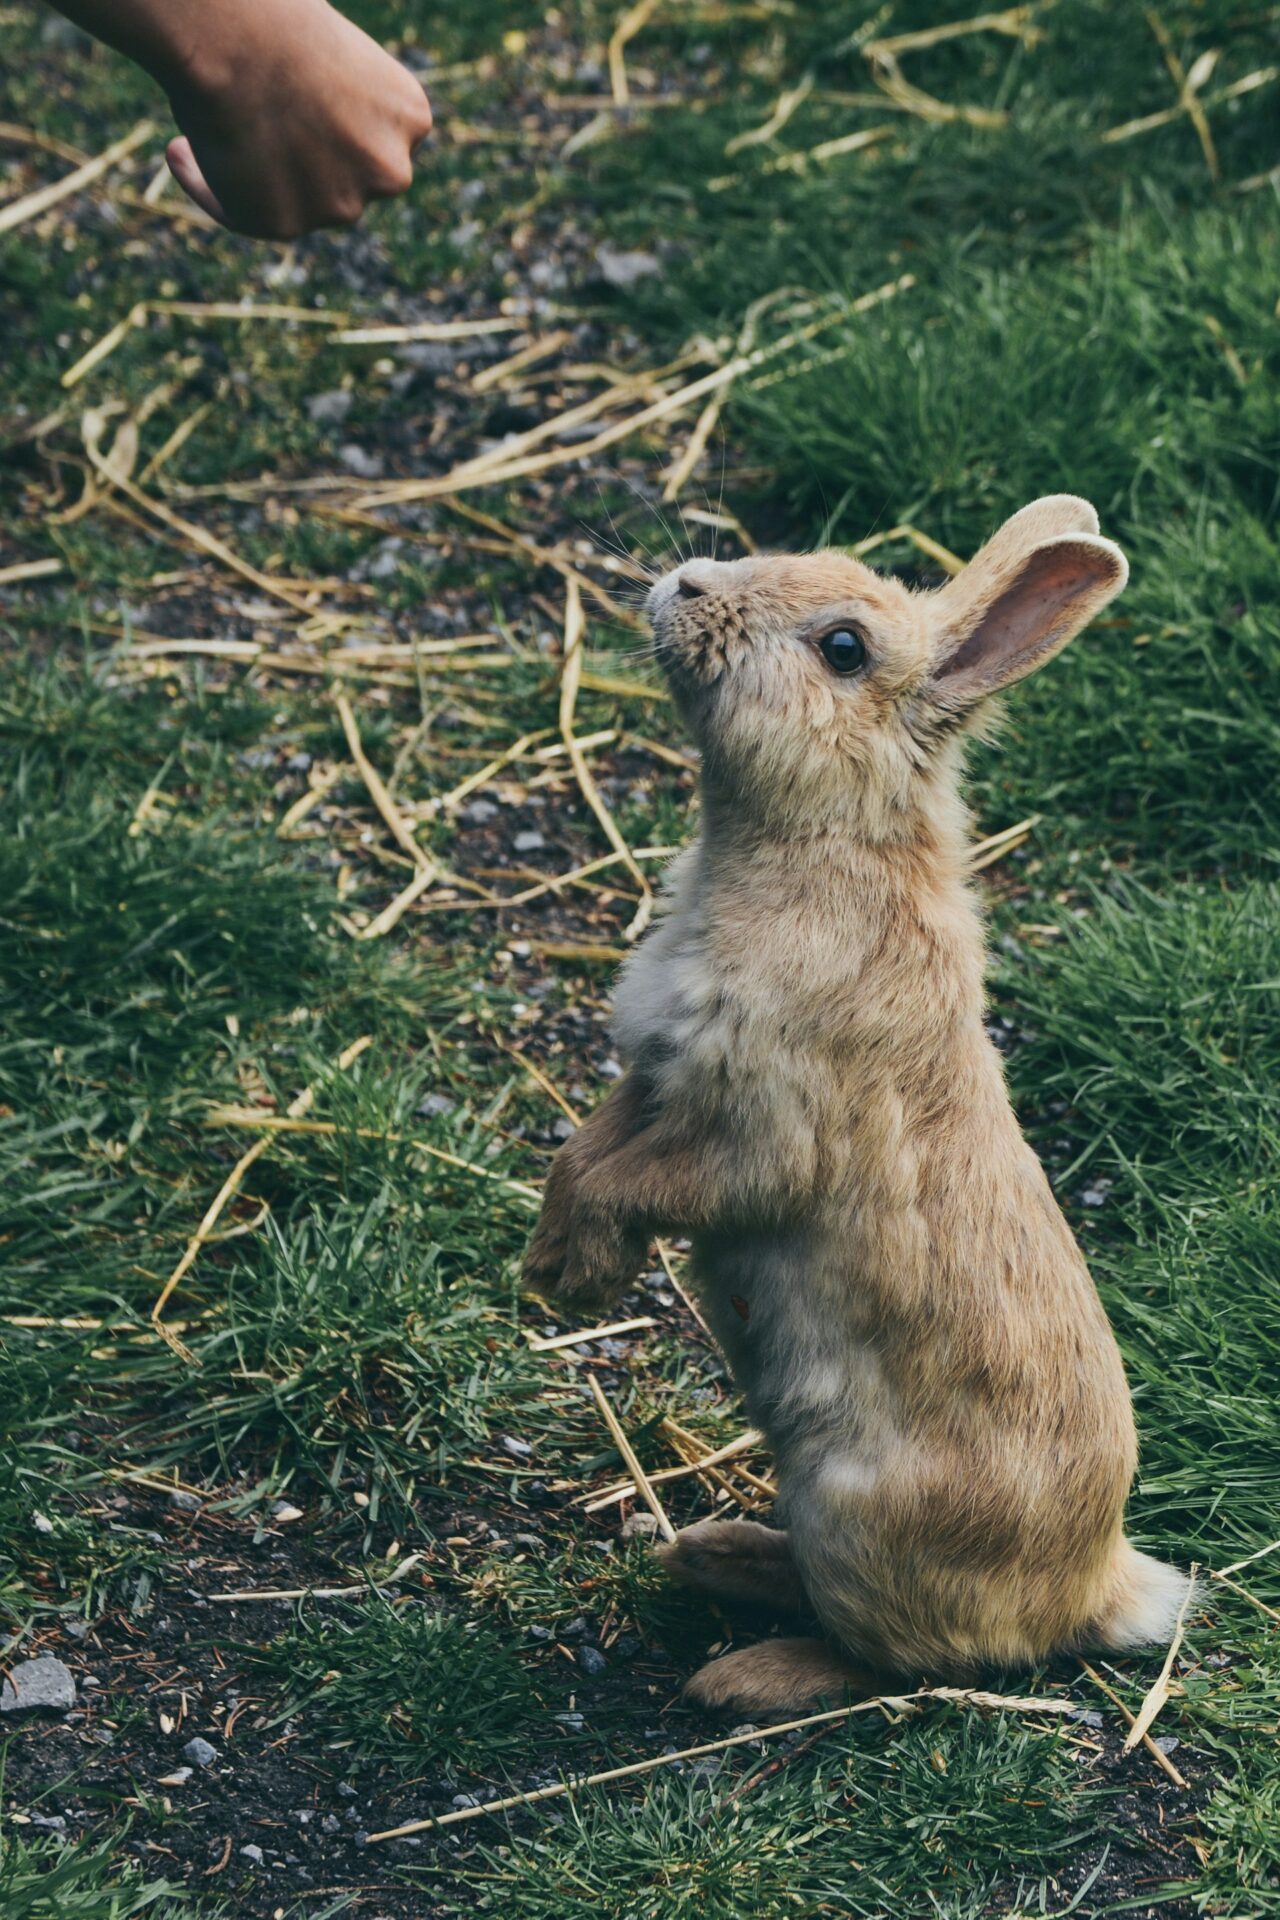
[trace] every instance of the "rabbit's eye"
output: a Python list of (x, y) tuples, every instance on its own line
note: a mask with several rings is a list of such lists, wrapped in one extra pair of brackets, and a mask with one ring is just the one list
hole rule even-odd
[(843, 675), (852, 674), (862, 667), (866, 658), (866, 646), (861, 636), (850, 628), (842, 627), (825, 635), (819, 643), (820, 651), (824, 659), (834, 672)]

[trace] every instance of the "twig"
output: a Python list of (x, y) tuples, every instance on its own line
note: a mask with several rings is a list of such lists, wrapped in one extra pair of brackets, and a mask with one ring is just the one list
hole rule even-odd
[(540, 1189), (466, 1160), (419, 1138), (398, 1132), (359, 1127), (343, 1128), (332, 1122), (315, 1121), (264, 1114), (254, 1110), (214, 1105), (204, 1118), (207, 1126), (258, 1129), (268, 1134), (293, 1133), (323, 1138), (348, 1137), (408, 1146), (457, 1169), (495, 1183), (536, 1205), (541, 1203)]
[(967, 864), (971, 872), (980, 871), (1023, 843), (1043, 816), (1036, 814), (975, 843), (968, 849)]
[(659, 1530), (668, 1542), (675, 1541), (676, 1533), (657, 1495), (603, 1391), (595, 1374), (588, 1374), (588, 1384), (599, 1410), (634, 1481), (636, 1488), (657, 1521)]
[(582, 1117), (567, 1101), (540, 1067), (520, 1050), (495, 1034), (490, 1036), (498, 1047), (516, 1062), (553, 1102), (576, 1129), (581, 1123)]
[[(730, 391), (729, 384), (720, 387), (700, 414), (683, 452), (668, 469), (662, 495), (663, 502), (673, 502), (704, 452), (715, 429)], [(788, 289), (777, 289), (750, 304), (744, 315), (737, 340), (734, 358), (744, 360), (754, 345), (760, 319), (770, 306), (786, 296)]]
[[(659, 1470), (649, 1476), (652, 1485), (690, 1477), (706, 1466), (719, 1464), (744, 1452), (755, 1451), (762, 1443), (762, 1436), (754, 1430), (749, 1430), (743, 1435), (708, 1454), (698, 1463), (687, 1462), (681, 1466)], [(574, 1503), (583, 1506), (584, 1512), (596, 1512), (634, 1496), (637, 1490), (633, 1481), (622, 1481), (601, 1495), (579, 1496)]]
[(248, 1590), (205, 1595), (210, 1603), (231, 1604), (290, 1601), (305, 1599), (327, 1599), (364, 1596), (371, 1591), (381, 1593), (397, 1582), (414, 1567), (421, 1563), (425, 1556), (415, 1551), (386, 1574), (380, 1583), (335, 1587), (307, 1587), (271, 1590)]
[(353, 345), (376, 345), (460, 339), (520, 330), (526, 323), (519, 318), (494, 317), (445, 322), (424, 322), (405, 325), (391, 325), (344, 329), (333, 336), (334, 344)]
[[(1188, 1783), (1171, 1760), (1152, 1740), (1149, 1735), (1142, 1735), (1142, 1743), (1151, 1756), (1176, 1786), (1183, 1790), (1187, 1789)], [(1103, 1694), (1107, 1696), (1118, 1709), (1128, 1724), (1132, 1726), (1134, 1717), (1119, 1695), (1102, 1678), (1090, 1664), (1082, 1659), (1081, 1664), (1083, 1670)]]
[[(152, 1307), (150, 1317), (155, 1330), (174, 1352), (191, 1365), (195, 1358), (161, 1319), (170, 1298), (210, 1237), (221, 1213), (240, 1186), (246, 1173), (268, 1148), (271, 1139), (266, 1133), (240, 1157), (226, 1177)], [(344, 1071), (372, 1044), (372, 1035), (365, 1035), (356, 1040), (337, 1057), (337, 1070)], [(317, 1088), (315, 1082), (301, 1091), (286, 1110), (291, 1119), (300, 1119), (312, 1106)]]
[(564, 654), (560, 686), (559, 721), (562, 737), (581, 792), (614, 849), (641, 890), (640, 905), (624, 932), (628, 941), (637, 938), (649, 922), (655, 902), (651, 886), (618, 827), (597, 786), (573, 729), (574, 713), (581, 679), (584, 624), (580, 592), (575, 578), (567, 581), (564, 632)]
[(607, 58), (613, 103), (621, 108), (629, 104), (630, 94), (625, 62), (625, 49), (630, 40), (638, 34), (657, 10), (660, 0), (637, 0), (618, 21), (608, 43)]
[(662, 1265), (670, 1283), (711, 1344), (715, 1346), (715, 1337), (697, 1304), (676, 1274), (670, 1251), (662, 1240), (658, 1240), (655, 1244)]
[(1187, 1611), (1195, 1592), (1195, 1582), (1199, 1567), (1193, 1563), (1191, 1567), (1187, 1587), (1175, 1621), (1173, 1633), (1159, 1673), (1143, 1700), (1123, 1744), (1123, 1752), (1130, 1752), (1148, 1731), (1169, 1695), (1173, 1664), (1184, 1634)]
[[(500, 449), (485, 462), (467, 462), (440, 478), (409, 482), (362, 497), (357, 504), (366, 509), (382, 505), (438, 497), (544, 472), (554, 467), (587, 459), (650, 425), (688, 407), (746, 371), (784, 353), (830, 325), (867, 310), (915, 285), (915, 275), (908, 273), (766, 345), (740, 360), (736, 357), (685, 386), (664, 394), (660, 399), (602, 430), (592, 440), (542, 453), (505, 458), (510, 449)], [(580, 407), (530, 430), (529, 435), (544, 438), (584, 415)], [(602, 404), (584, 403), (595, 411), (603, 410)]]
[(862, 557), (879, 546), (900, 538), (908, 539), (923, 553), (934, 560), (948, 575), (955, 576), (964, 571), (965, 562), (930, 536), (908, 523), (903, 523), (883, 532), (866, 537), (848, 550), (856, 557)]
[(143, 120), (126, 135), (58, 181), (0, 207), (0, 233), (9, 232), (35, 218), (94, 182), (151, 137), (156, 131), (153, 121)]
[(359, 929), (357, 937), (362, 940), (372, 940), (383, 936), (394, 928), (407, 910), (439, 877), (431, 863), (417, 866), (413, 877), (408, 884), (375, 918)]
[[(1106, 130), (1099, 137), (1102, 144), (1118, 143), (1171, 124), (1188, 111), (1186, 102), (1180, 100), (1178, 104)], [(1270, 84), (1280, 76), (1280, 65), (1255, 70), (1237, 81), (1202, 99), (1201, 104), (1204, 108), (1214, 107)]]
[(324, 770), (309, 788), (291, 804), (277, 824), (276, 829), (277, 837), (288, 838), (293, 828), (318, 804), (328, 795), (343, 777), (345, 769), (341, 764), (335, 763)]
[(1210, 1576), (1227, 1588), (1250, 1603), (1274, 1621), (1280, 1622), (1280, 1611), (1264, 1602), (1241, 1585), (1228, 1577), (1225, 1573), (1211, 1571)]
[(1221, 1579), (1240, 1570), (1258, 1560), (1280, 1550), (1280, 1540), (1276, 1540), (1239, 1560), (1218, 1571), (1211, 1570), (1210, 1577)]
[(339, 688), (334, 691), (334, 701), (352, 757), (376, 808), (396, 841), (419, 869), (435, 874), (435, 864), (417, 841), (410, 826), (398, 810), (390, 793), (364, 750), (354, 712), (345, 693)]
[[(681, 1467), (662, 1467), (649, 1476), (652, 1486), (666, 1486), (667, 1480), (686, 1480), (706, 1467), (717, 1467), (726, 1459), (733, 1459), (740, 1453), (751, 1453), (762, 1444), (762, 1436), (756, 1432), (747, 1432), (710, 1453), (705, 1453), (699, 1461), (685, 1461)], [(603, 1513), (605, 1507), (615, 1507), (623, 1500), (631, 1500), (635, 1494), (635, 1481), (621, 1480), (606, 1493), (588, 1498), (582, 1493), (574, 1503), (585, 1513)]]
[(54, 556), (12, 564), (0, 569), (0, 586), (6, 586), (23, 581), (47, 577), (60, 573), (64, 568), (64, 561)]
[(242, 559), (225, 543), (199, 526), (187, 521), (110, 466), (95, 444), (85, 443), (96, 474), (171, 531), (179, 534), (192, 545), (250, 581), (262, 591), (285, 602), (296, 611), (312, 616), (318, 611), (311, 600)]
[(727, 142), (724, 149), (725, 157), (731, 157), (738, 152), (755, 145), (766, 143), (785, 127), (797, 109), (809, 95), (815, 85), (813, 72), (805, 74), (797, 85), (782, 92), (768, 118), (761, 125), (736, 135)]
[(531, 1350), (537, 1352), (552, 1352), (625, 1333), (642, 1330), (660, 1324), (653, 1316), (642, 1316), (631, 1319), (544, 1338), (526, 1332), (526, 1339)]
[(715, 177), (706, 183), (708, 192), (722, 192), (744, 180), (787, 172), (805, 172), (811, 164), (823, 165), (831, 160), (864, 150), (890, 137), (896, 130), (892, 124), (884, 124), (824, 141), (809, 149), (785, 153), (765, 163), (752, 174), (737, 173)]
[[(661, 1423), (664, 1431), (673, 1439), (678, 1452), (682, 1452), (697, 1471), (717, 1464), (709, 1457), (716, 1451), (706, 1446), (699, 1436), (689, 1431), (667, 1415)], [(753, 1473), (739, 1464), (733, 1470), (756, 1491), (769, 1499), (776, 1497), (778, 1489), (773, 1481)]]
[(854, 1716), (887, 1708), (898, 1711), (932, 1700), (990, 1710), (1068, 1714), (1076, 1710), (1072, 1701), (1047, 1698), (1005, 1696), (976, 1690), (940, 1687), (919, 1689), (902, 1695), (883, 1695), (748, 1732), (733, 1734), (670, 1754), (665, 1754), (622, 1766), (414, 1822), (369, 1835), (370, 1844), (406, 1835), (561, 1797), (583, 1789), (642, 1775), (663, 1767), (820, 1725), (830, 1725)]
[(1221, 168), (1207, 117), (1198, 96), (1198, 85), (1210, 75), (1218, 57), (1216, 50), (1203, 55), (1195, 63), (1189, 76), (1175, 49), (1164, 21), (1154, 8), (1147, 8), (1146, 14), (1147, 21), (1160, 47), (1169, 73), (1179, 94), (1179, 100), (1191, 121), (1201, 146), (1211, 180), (1216, 184), (1221, 179)]
[(609, 593), (553, 549), (549, 549), (519, 533), (494, 516), (480, 511), (459, 500), (446, 498), (440, 502), (446, 509), (492, 531), (506, 550), (524, 553), (539, 564), (553, 568), (567, 580), (576, 582), (581, 592), (596, 600), (614, 621), (637, 630), (647, 631), (647, 622), (642, 616), (619, 604)]
[(778, 1755), (736, 1784), (734, 1788), (717, 1802), (715, 1811), (719, 1812), (743, 1797), (812, 1748), (825, 1736), (826, 1727), (816, 1729), (811, 1735), (784, 1754)]
[(572, 333), (566, 329), (559, 329), (534, 341), (506, 359), (481, 369), (472, 378), (471, 387), (474, 392), (484, 392), (556, 353), (572, 339)]
[(873, 58), (886, 54), (895, 56), (908, 51), (927, 49), (946, 41), (986, 31), (1002, 33), (1033, 44), (1041, 32), (1031, 24), (1036, 9), (1028, 4), (956, 21), (949, 21), (934, 27), (910, 31), (868, 42), (863, 49), (864, 55)]

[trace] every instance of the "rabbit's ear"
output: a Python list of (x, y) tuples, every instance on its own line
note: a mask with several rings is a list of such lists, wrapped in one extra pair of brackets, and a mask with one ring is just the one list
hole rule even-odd
[(963, 595), (953, 593), (965, 576), (943, 589), (936, 599), (936, 663), (932, 677), (934, 692), (947, 704), (968, 704), (1022, 678), (1049, 660), (1124, 587), (1129, 572), (1120, 548), (1094, 533), (1062, 533), (1004, 557)]

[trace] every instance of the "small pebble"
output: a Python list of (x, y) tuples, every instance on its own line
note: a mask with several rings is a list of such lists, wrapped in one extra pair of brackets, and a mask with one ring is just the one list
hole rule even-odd
[(641, 280), (659, 275), (661, 271), (661, 263), (654, 253), (642, 250), (621, 250), (602, 244), (596, 249), (595, 262), (600, 276), (609, 286), (622, 290), (628, 289)]
[(505, 1434), (500, 1437), (500, 1445), (503, 1451), (511, 1457), (522, 1460), (530, 1458), (533, 1451), (532, 1446), (525, 1440)]
[(218, 1757), (217, 1749), (209, 1742), (200, 1736), (195, 1736), (185, 1744), (182, 1750), (184, 1758), (194, 1766), (206, 1767), (212, 1764)]
[(512, 843), (514, 851), (518, 853), (526, 853), (540, 850), (546, 847), (546, 840), (544, 835), (536, 829), (529, 829), (516, 834)]
[(345, 420), (353, 405), (354, 395), (352, 391), (344, 389), (336, 389), (312, 395), (306, 401), (306, 410), (311, 421), (318, 425), (339, 424)]
[(174, 1489), (169, 1495), (168, 1504), (171, 1509), (182, 1512), (193, 1513), (201, 1510), (201, 1502), (197, 1495), (182, 1489)]
[(255, 1844), (247, 1844), (239, 1849), (241, 1855), (255, 1865), (263, 1864), (264, 1858), (263, 1848)]
[(589, 1677), (598, 1677), (608, 1670), (608, 1661), (598, 1648), (585, 1644), (578, 1650), (577, 1659), (580, 1670)]
[(380, 477), (383, 471), (382, 461), (357, 443), (349, 443), (339, 448), (337, 457), (339, 464), (360, 479), (372, 479)]

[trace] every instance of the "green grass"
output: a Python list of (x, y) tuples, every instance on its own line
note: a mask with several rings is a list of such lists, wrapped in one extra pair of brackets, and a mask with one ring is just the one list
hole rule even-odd
[[(833, 1738), (819, 1763), (794, 1763), (774, 1779), (721, 1806), (729, 1782), (717, 1777), (664, 1781), (650, 1791), (640, 1812), (596, 1796), (574, 1805), (561, 1828), (486, 1854), (486, 1868), (476, 1876), (479, 1911), (499, 1911), (510, 1901), (529, 1920), (593, 1913), (619, 1920), (735, 1920), (743, 1913), (769, 1920), (800, 1912), (974, 1920), (991, 1911), (996, 1887), (1024, 1898), (1050, 1861), (1059, 1865), (1081, 1841), (1096, 1834), (1105, 1812), (1096, 1797), (1084, 1800), (1074, 1790), (1070, 1757), (1055, 1734), (980, 1728), (973, 1720), (946, 1716), (876, 1745)], [(446, 1902), (447, 1914), (472, 1910)]]
[[(347, 758), (326, 686), (193, 661), (140, 678), (112, 656), (120, 629), (221, 635), (262, 621), (247, 583), (201, 568), (199, 594), (163, 578), (200, 564), (182, 542), (95, 511), (75, 519), (82, 407), (148, 400), (144, 459), (198, 406), (213, 405), (157, 484), (260, 567), (298, 576), (361, 574), (381, 535), (319, 517), (316, 495), (207, 499), (181, 489), (329, 474), (350, 440), (402, 473), (470, 452), (540, 416), (555, 392), (479, 396), (381, 350), (335, 347), (318, 328), (152, 320), (68, 395), (60, 374), (139, 298), (290, 300), (403, 321), (462, 291), (478, 312), (529, 292), (531, 264), (568, 262), (537, 324), (583, 326), (575, 354), (656, 366), (703, 332), (731, 348), (750, 302), (791, 289), (759, 322), (767, 343), (807, 316), (832, 319), (810, 344), (737, 382), (686, 506), (732, 509), (762, 541), (798, 548), (912, 524), (963, 556), (1029, 496), (1066, 487), (1090, 496), (1131, 559), (1131, 584), (1109, 617), (1012, 698), (1004, 729), (974, 757), (973, 799), (983, 832), (1037, 815), (1028, 843), (992, 877), (993, 1011), (1010, 1023), (1012, 1092), (1087, 1249), (1126, 1355), (1142, 1437), (1131, 1529), (1152, 1551), (1223, 1567), (1276, 1539), (1280, 1076), (1280, 640), (1273, 81), (1212, 102), (1276, 59), (1272, 5), (1179, 1), (1161, 14), (1183, 67), (1220, 50), (1205, 86), (1221, 181), (1184, 116), (1115, 144), (1101, 134), (1174, 103), (1172, 79), (1142, 7), (1064, 0), (1036, 15), (1039, 40), (982, 32), (902, 54), (903, 74), (938, 100), (1008, 116), (998, 126), (904, 115), (877, 96), (866, 41), (955, 18), (945, 6), (660, 7), (627, 53), (638, 98), (666, 88), (680, 103), (619, 118), (567, 159), (532, 103), (596, 89), (617, 5), (495, 6), (460, 15), (369, 0), (351, 12), (437, 57), (439, 123), (483, 124), (496, 140), (443, 139), (409, 200), (379, 208), (354, 240), (323, 236), (296, 257), (102, 209), (107, 187), (0, 253), (0, 325), (22, 372), (0, 408), (0, 562), (58, 553), (62, 576), (0, 598), (0, 1612), (15, 1639), (59, 1613), (178, 1605), (181, 1585), (141, 1520), (105, 1518), (102, 1491), (137, 1470), (209, 1482), (239, 1539), (286, 1488), (331, 1560), (381, 1572), (392, 1544), (429, 1552), (432, 1601), (304, 1612), (255, 1655), (269, 1719), (295, 1714), (310, 1759), (392, 1778), (443, 1767), (498, 1780), (539, 1742), (570, 1671), (526, 1634), (576, 1616), (644, 1638), (649, 1678), (603, 1705), (582, 1737), (630, 1759), (723, 1625), (564, 1507), (540, 1517), (541, 1551), (442, 1550), (439, 1536), (469, 1504), (533, 1513), (532, 1481), (582, 1483), (613, 1460), (590, 1403), (519, 1337), (516, 1269), (531, 1207), (500, 1180), (538, 1181), (559, 1113), (503, 1046), (527, 1048), (580, 1106), (598, 1097), (608, 1046), (586, 1013), (607, 987), (608, 965), (569, 960), (538, 970), (491, 914), (409, 914), (388, 941), (352, 940), (350, 913), (381, 908), (407, 877), (352, 776), (295, 841), (273, 829), (304, 783), (289, 757)], [(440, 1912), (892, 1916), (1121, 1911), (1098, 1849), (1136, 1844), (1112, 1791), (1147, 1774), (1099, 1775), (1060, 1733), (936, 1713), (918, 1723), (832, 1736), (725, 1805), (758, 1758), (581, 1797), (563, 1816), (468, 1829), (444, 1876), (390, 1863)], [(470, 620), (497, 618), (512, 664), (496, 672), (351, 684), (368, 750), (408, 801), (445, 793), (527, 730), (557, 726), (558, 576), (453, 542), (466, 525), (435, 507), (410, 528), (401, 571), (352, 604), (403, 640), (471, 586)], [(1190, 1629), (1183, 1687), (1160, 1716), (1203, 1795), (1137, 1877), (1231, 1920), (1278, 1913), (1275, 1623), (1247, 1600), (1210, 1584)], [(712, 533), (647, 500), (679, 433), (618, 448), (600, 473), (475, 497), (546, 542), (591, 537), (658, 557)], [(18, 10), (3, 117), (96, 152), (159, 102), (118, 60), (45, 46), (35, 15)], [(4, 1843), (3, 1912), (110, 1920), (187, 1910), (120, 1866), (148, 1811), (116, 1805), (102, 1846)], [(700, 1352), (659, 1332), (618, 1402), (646, 1463), (668, 1465), (663, 1411), (726, 1439), (742, 1414)], [(212, 1106), (286, 1105), (308, 1085), (332, 1136), (275, 1135), (170, 1304), (187, 1356), (150, 1335), (150, 1308), (251, 1131), (208, 1123)], [(689, 830), (686, 788), (652, 757), (609, 796), (630, 839), (671, 845)], [(661, 704), (585, 690), (578, 722), (680, 745)], [(569, 785), (547, 791), (548, 872), (604, 850)], [(616, 292), (592, 268), (599, 242), (658, 251), (662, 271)], [(634, 639), (592, 615), (592, 666), (643, 677)], [(881, 123), (894, 133), (862, 153), (779, 168), (783, 157)], [(725, 153), (798, 85), (808, 90), (775, 138)], [(918, 585), (939, 576), (903, 537), (875, 555)], [(61, 163), (4, 144), (0, 162), (31, 167), (0, 196), (55, 175)], [(313, 421), (306, 400), (345, 385), (353, 404), (340, 428)], [(1257, 1600), (1280, 1606), (1279, 1554), (1241, 1573)], [(433, 818), (421, 839), (447, 865), (465, 850), (457, 825)], [(1155, 1668), (1135, 1658), (1110, 1676), (1134, 1706)], [(916, 284), (863, 314), (851, 301), (908, 271)]]
[(406, 1774), (460, 1769), (483, 1774), (527, 1746), (537, 1704), (527, 1672), (491, 1626), (420, 1606), (395, 1608), (373, 1594), (358, 1609), (301, 1620), (275, 1640), (248, 1653), (251, 1669), (281, 1690), (278, 1721), (304, 1714), (325, 1752), (337, 1753), (339, 1760)]
[[(0, 1839), (0, 1895), (6, 1920), (133, 1920), (144, 1915), (150, 1920), (178, 1920), (194, 1911), (179, 1889), (164, 1881), (147, 1880), (129, 1868), (119, 1869), (108, 1847), (67, 1844), (49, 1838), (28, 1842), (17, 1834)], [(207, 1902), (202, 1909), (207, 1920), (214, 1920), (216, 1908)]]

